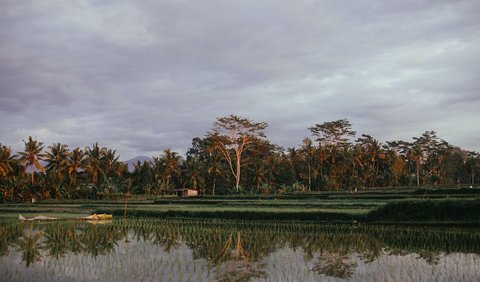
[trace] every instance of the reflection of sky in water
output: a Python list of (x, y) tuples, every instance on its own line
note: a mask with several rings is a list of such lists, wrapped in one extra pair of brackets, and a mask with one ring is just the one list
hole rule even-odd
[(349, 260), (356, 265), (353, 269), (352, 274), (347, 280), (319, 274), (310, 270), (315, 267), (316, 259), (309, 261), (304, 260), (305, 253), (301, 250), (293, 250), (289, 248), (285, 248), (267, 256), (266, 273), (269, 281), (370, 281), (480, 281), (480, 256), (475, 254), (454, 253), (446, 255), (442, 255), (437, 264), (429, 264), (423, 259), (419, 259), (418, 254), (398, 255), (394, 255), (384, 252), (372, 262), (365, 262), (356, 254), (349, 255)]
[(271, 253), (261, 260), (243, 268), (243, 261), (226, 261), (215, 267), (204, 259), (194, 259), (191, 249), (182, 241), (168, 252), (161, 246), (142, 240), (138, 241), (130, 236), (130, 242), (118, 241), (114, 251), (94, 258), (85, 254), (74, 254), (68, 253), (58, 260), (45, 256), (27, 269), (19, 253), (11, 248), (8, 255), (0, 258), (0, 274), (3, 281), (170, 281), (215, 281), (223, 277), (233, 269), (237, 269), (236, 277), (243, 277), (246, 272), (255, 274), (251, 281), (337, 281), (342, 279), (324, 275), (314, 271), (320, 265), (329, 265), (327, 260), (342, 261), (350, 270), (348, 281), (480, 281), (480, 256), (475, 254), (453, 253), (447, 255), (441, 254), (435, 257), (434, 262), (428, 262), (416, 254), (396, 255), (384, 251), (371, 262), (367, 262), (358, 254), (354, 253), (344, 256), (333, 253), (314, 253), (311, 258), (300, 248), (293, 249), (285, 246)]

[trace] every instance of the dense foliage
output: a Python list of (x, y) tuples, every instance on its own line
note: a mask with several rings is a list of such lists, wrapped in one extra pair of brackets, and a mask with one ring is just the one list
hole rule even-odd
[(399, 140), (382, 143), (370, 135), (363, 134), (358, 137), (347, 119), (321, 123), (309, 128), (312, 138), (305, 138), (298, 148), (282, 148), (269, 142), (263, 131), (267, 128), (268, 124), (254, 122), (246, 118), (232, 115), (217, 119), (212, 130), (203, 137), (194, 137), (191, 146), (184, 157), (168, 149), (155, 156), (151, 161), (137, 162), (132, 171), (120, 160), (116, 150), (102, 147), (97, 142), (91, 146), (70, 149), (66, 144), (53, 144), (45, 148), (43, 143), (31, 137), (25, 140), (25, 150), (14, 154), (10, 147), (0, 144), (0, 188), (2, 201), (17, 201), (34, 197), (42, 199), (53, 198), (107, 198), (123, 193), (162, 195), (170, 188), (188, 187), (206, 195), (240, 193), (263, 194), (280, 194), (288, 192), (299, 192), (350, 189), (355, 190), (368, 187), (427, 186), (459, 186), (463, 184), (475, 186), (479, 174), (480, 158), (478, 153), (464, 150), (438, 138), (435, 131), (428, 131), (410, 141)]

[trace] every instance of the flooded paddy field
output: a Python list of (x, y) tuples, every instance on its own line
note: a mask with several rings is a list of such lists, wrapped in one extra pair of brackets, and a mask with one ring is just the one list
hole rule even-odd
[(240, 281), (459, 281), (480, 281), (480, 230), (476, 227), (460, 227), (350, 223), (341, 223), (249, 221), (210, 219), (118, 219), (93, 223), (75, 220), (65, 220), (41, 222), (23, 222), (2, 217), (0, 231), (0, 275), (3, 281)]

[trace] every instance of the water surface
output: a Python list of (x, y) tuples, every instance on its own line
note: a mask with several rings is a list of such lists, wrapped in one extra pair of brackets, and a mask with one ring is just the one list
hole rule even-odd
[(3, 223), (0, 228), (0, 277), (6, 281), (321, 281), (480, 281), (480, 231), (476, 228), (343, 224), (297, 223), (293, 222), (264, 222), (170, 219), (131, 219), (96, 223), (77, 221), (43, 222), (26, 223), (11, 220)]

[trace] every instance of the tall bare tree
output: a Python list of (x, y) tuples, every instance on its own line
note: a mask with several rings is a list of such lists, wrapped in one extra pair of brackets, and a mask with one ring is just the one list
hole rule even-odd
[(242, 161), (242, 154), (259, 140), (265, 137), (264, 131), (268, 126), (268, 124), (264, 122), (254, 122), (247, 118), (245, 118), (235, 115), (231, 115), (217, 119), (212, 130), (206, 134), (212, 139), (216, 148), (220, 151), (227, 162), (232, 173), (235, 179), (235, 188), (237, 192), (239, 191)]

